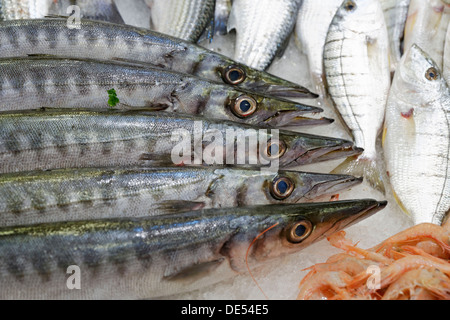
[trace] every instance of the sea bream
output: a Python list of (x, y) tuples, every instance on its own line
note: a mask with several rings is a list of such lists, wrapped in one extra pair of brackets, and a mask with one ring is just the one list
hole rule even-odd
[(372, 215), (385, 207), (386, 203), (373, 200), (356, 200), (336, 202), (256, 206), (233, 208), (199, 210), (187, 213), (128, 219), (113, 219), (67, 222), (0, 229), (0, 299), (143, 299), (160, 297), (194, 290), (225, 280), (259, 266), (269, 259), (274, 259), (283, 255), (295, 253), (308, 246)]
[(290, 171), (264, 172), (258, 169), (197, 167), (173, 167), (134, 168), (90, 168), (25, 172), (0, 175), (0, 226), (13, 226), (66, 221), (87, 220), (109, 218), (131, 218), (189, 211), (199, 209), (317, 201), (361, 183), (362, 179), (351, 176)]
[[(102, 108), (131, 109), (142, 108), (198, 115), (214, 119), (229, 120), (266, 127), (295, 126), (332, 123), (334, 120), (307, 116), (323, 111), (322, 109), (278, 98), (267, 96), (224, 84), (210, 81), (190, 75), (148, 66), (107, 61), (82, 59), (74, 59), (45, 56), (35, 56), (26, 58), (0, 59), (0, 111), (35, 109), (39, 106), (54, 108)], [(110, 91), (116, 100), (110, 100)]]
[(301, 0), (262, 0), (258, 1), (244, 0), (234, 0), (228, 22), (228, 31), (236, 29), (236, 46), (234, 58), (238, 61), (259, 70), (264, 70), (269, 67), (276, 56), (281, 54), (285, 47), (294, 28)]
[(377, 165), (377, 146), (376, 142), (384, 121), (385, 110), (390, 84), (389, 43), (386, 25), (380, 2), (369, 0), (345, 0), (338, 10), (329, 28), (324, 49), (324, 65), (329, 93), (341, 117), (353, 135), (356, 146), (364, 149), (364, 153), (355, 159), (348, 159), (333, 172), (344, 172), (360, 176), (364, 175), (366, 181), (379, 190), (384, 192), (384, 186), (381, 173)]
[(153, 112), (142, 110), (121, 111), (117, 110), (41, 109), (19, 112), (8, 112), (0, 113), (0, 173), (24, 171), (92, 167), (145, 165), (149, 162), (182, 165), (222, 165), (226, 164), (275, 167), (284, 168), (360, 154), (362, 150), (354, 147), (353, 142), (341, 139), (294, 132), (283, 130), (269, 130), (230, 121), (206, 119), (202, 117), (162, 112)]
[(389, 35), (390, 47), (390, 51), (391, 73), (395, 72), (396, 67), (398, 64), (403, 54), (403, 42), (405, 30), (405, 26), (409, 10), (410, 0), (380, 0), (382, 6), (386, 21), (388, 31)]
[(212, 33), (215, 9), (215, 0), (191, 0), (187, 1), (183, 0), (145, 0), (151, 10), (151, 28), (156, 31), (176, 37), (191, 42), (197, 42), (202, 34), (209, 26)]
[(428, 55), (434, 60), (438, 67), (442, 70), (443, 64), (443, 57), (445, 44), (445, 40), (450, 19), (450, 0), (411, 0), (405, 29), (404, 44), (405, 51), (415, 44), (422, 48), (426, 48)]
[(57, 18), (26, 20), (0, 22), (0, 57), (26, 57), (31, 54), (43, 54), (77, 58), (84, 58), (108, 60), (126, 60), (135, 62), (139, 64), (148, 64), (161, 68), (194, 75), (215, 81), (241, 87), (246, 89), (276, 96), (293, 97), (306, 97), (313, 98), (318, 96), (299, 85), (261, 71), (246, 66), (220, 54), (206, 49), (198, 45), (146, 29), (120, 24), (81, 19), (79, 28), (68, 28), (67, 19)]
[(329, 27), (334, 17), (337, 10), (342, 3), (342, 0), (328, 0), (324, 1), (310, 0), (303, 0), (298, 15), (295, 31), (297, 44), (300, 50), (307, 56), (311, 79), (315, 87), (315, 91), (323, 97), (326, 97), (325, 78), (323, 67), (323, 54), (324, 46)]
[(384, 132), (384, 146), (386, 165), (392, 188), (400, 205), (412, 218), (415, 223), (432, 223), (441, 224), (450, 209), (450, 90), (438, 66), (427, 53), (414, 44), (403, 58), (395, 75), (387, 106), (386, 120)]

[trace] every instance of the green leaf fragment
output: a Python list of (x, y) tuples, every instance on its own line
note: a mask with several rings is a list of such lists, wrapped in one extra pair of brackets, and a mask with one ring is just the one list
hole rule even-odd
[(112, 89), (107, 91), (109, 96), (109, 98), (108, 102), (109, 106), (114, 107), (120, 102), (120, 101), (117, 96), (115, 89)]

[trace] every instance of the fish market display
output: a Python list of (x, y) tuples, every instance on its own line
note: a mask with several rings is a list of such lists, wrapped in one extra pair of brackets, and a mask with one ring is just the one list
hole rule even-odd
[(11, 112), (0, 113), (0, 172), (11, 172), (61, 168), (146, 165), (148, 160), (168, 164), (231, 164), (276, 166), (284, 168), (360, 154), (362, 149), (355, 148), (352, 142), (346, 140), (281, 130), (274, 132), (260, 131), (255, 127), (228, 121), (210, 120), (204, 118), (164, 112), (103, 110), (42, 109), (17, 113)]
[(450, 2), (447, 0), (411, 0), (408, 16), (405, 29), (404, 44), (405, 51), (415, 44), (422, 48), (426, 48), (427, 52), (441, 70), (443, 66), (443, 56), (445, 44), (445, 40), (449, 22), (450, 22)]
[(390, 46), (390, 50), (391, 72), (394, 72), (403, 54), (403, 41), (406, 21), (407, 19), (410, 0), (380, 0), (383, 10), (389, 35)]
[(153, 30), (192, 42), (197, 42), (207, 27), (211, 25), (214, 18), (215, 8), (215, 0), (192, 0), (188, 1), (182, 0), (145, 0), (151, 9), (151, 25)]
[(303, 0), (298, 15), (295, 31), (297, 44), (303, 53), (307, 56), (310, 73), (310, 77), (314, 84), (316, 92), (320, 93), (322, 97), (326, 96), (325, 79), (323, 68), (323, 54), (324, 46), (330, 24), (343, 0), (329, 0), (325, 1), (309, 0)]
[(359, 248), (345, 237), (345, 231), (338, 232), (328, 238), (332, 245), (345, 251), (329, 258), (326, 263), (322, 263), (312, 266), (310, 272), (301, 281), (298, 299), (303, 300), (322, 300), (326, 299), (341, 300), (450, 300), (450, 223), (447, 222), (443, 227), (426, 223), (420, 224), (396, 234), (375, 247), (368, 249)]
[[(367, 217), (384, 208), (386, 203), (373, 200), (359, 200), (338, 202), (285, 205), (274, 205), (238, 208), (214, 209), (136, 219), (111, 219), (58, 223), (0, 229), (0, 299), (139, 299), (157, 297), (197, 289), (247, 271), (247, 266), (254, 267), (269, 259), (285, 254), (297, 252), (315, 242)], [(76, 265), (82, 272), (81, 290), (68, 290), (67, 269)], [(258, 237), (263, 232), (265, 237)]]
[(43, 54), (77, 58), (85, 58), (111, 60), (126, 60), (138, 63), (150, 64), (161, 68), (194, 75), (204, 78), (225, 83), (260, 92), (277, 96), (298, 97), (317, 97), (313, 93), (301, 86), (261, 71), (256, 70), (241, 64), (220, 54), (185, 41), (145, 29), (125, 25), (89, 20), (81, 20), (80, 29), (68, 29), (67, 24), (67, 19), (57, 18), (0, 22), (0, 29), (0, 57), (25, 57), (31, 54)]
[(404, 57), (394, 78), (387, 108), (384, 141), (384, 145), (386, 164), (392, 187), (403, 209), (412, 216), (415, 223), (431, 222), (441, 224), (450, 207), (450, 91), (436, 63), (418, 46), (414, 45)]
[(237, 34), (236, 41), (236, 46), (235, 59), (258, 70), (265, 70), (272, 62), (274, 58), (284, 50), (290, 35), (295, 25), (296, 19), (301, 0), (265, 0), (259, 1), (233, 0), (232, 7), (228, 23), (228, 31), (235, 29)]
[[(143, 67), (138, 65), (91, 60), (70, 59), (42, 56), (25, 58), (0, 59), (0, 111), (34, 109), (38, 106), (58, 108), (108, 108), (113, 107), (123, 109), (144, 108), (204, 116), (208, 118), (229, 120), (261, 126), (274, 127), (293, 125), (330, 124), (333, 120), (325, 118), (318, 119), (310, 118), (305, 115), (323, 111), (319, 108), (262, 95), (226, 85), (209, 81), (189, 75), (152, 67)], [(108, 92), (113, 89), (117, 100), (110, 102)]]
[(330, 26), (324, 49), (324, 65), (329, 92), (332, 99), (343, 120), (353, 135), (357, 146), (364, 149), (364, 153), (356, 159), (349, 159), (337, 168), (336, 172), (350, 172), (357, 175), (364, 175), (365, 179), (373, 186), (382, 191), (385, 189), (377, 163), (377, 156), (376, 141), (383, 124), (386, 103), (390, 85), (389, 47), (387, 30), (381, 5), (378, 1), (366, 0), (345, 0), (338, 10)]
[(41, 171), (0, 175), (0, 226), (12, 226), (78, 220), (87, 220), (107, 218), (127, 218), (140, 217), (199, 209), (287, 203), (309, 202), (324, 196), (333, 194), (361, 183), (362, 179), (343, 175), (333, 175), (292, 171), (264, 172), (253, 170), (232, 168), (188, 167), (154, 167), (150, 168), (93, 168)]

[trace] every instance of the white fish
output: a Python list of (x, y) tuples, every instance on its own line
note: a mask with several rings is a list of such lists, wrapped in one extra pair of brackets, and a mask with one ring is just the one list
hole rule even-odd
[(443, 55), (447, 30), (450, 20), (450, 0), (411, 0), (408, 16), (405, 28), (404, 45), (405, 51), (415, 44), (422, 48), (426, 49), (428, 55), (434, 60), (438, 67), (442, 70), (443, 64)]
[(402, 44), (407, 16), (410, 3), (410, 0), (380, 0), (384, 13), (388, 31), (390, 43), (391, 72), (394, 72), (396, 67), (400, 60), (402, 56), (403, 51), (402, 49), (403, 45)]
[(259, 70), (264, 70), (270, 65), (273, 60), (284, 48), (294, 28), (301, 0), (234, 0), (233, 2), (228, 24), (228, 31), (235, 29), (237, 34), (236, 41), (235, 60)]
[(390, 84), (389, 47), (387, 30), (382, 9), (379, 1), (367, 0), (345, 0), (338, 10), (329, 28), (324, 49), (324, 65), (329, 93), (344, 122), (352, 132), (356, 145), (366, 151), (356, 159), (348, 159), (333, 172), (353, 172), (364, 176), (369, 183), (381, 191), (385, 191), (381, 176), (377, 166), (377, 159), (376, 140), (382, 127)]
[(327, 0), (323, 1), (311, 0), (304, 0), (299, 11), (295, 31), (297, 44), (302, 52), (307, 56), (311, 78), (315, 87), (316, 92), (323, 97), (326, 93), (324, 82), (323, 61), (323, 50), (329, 26), (337, 10), (342, 3), (342, 0)]
[(383, 143), (388, 174), (397, 199), (403, 209), (412, 216), (414, 223), (432, 223), (441, 224), (450, 207), (450, 90), (437, 65), (428, 55), (417, 46), (413, 45), (403, 58), (395, 74), (387, 106), (385, 129)]
[(447, 82), (448, 83), (450, 83), (450, 28), (448, 28), (447, 31), (444, 49), (443, 64), (443, 75)]

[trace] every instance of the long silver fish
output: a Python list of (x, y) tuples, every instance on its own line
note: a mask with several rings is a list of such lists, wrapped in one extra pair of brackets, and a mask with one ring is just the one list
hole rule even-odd
[(395, 75), (387, 106), (384, 139), (385, 160), (393, 190), (400, 205), (412, 218), (415, 223), (432, 223), (441, 224), (450, 208), (450, 90), (437, 64), (419, 46), (413, 45), (403, 59)]
[(391, 72), (395, 72), (396, 67), (400, 61), (403, 54), (403, 42), (406, 22), (410, 3), (410, 0), (380, 0), (382, 6), (386, 21), (388, 31), (389, 35), (390, 46), (390, 50)]
[(328, 0), (324, 1), (310, 0), (303, 0), (299, 11), (295, 31), (297, 44), (300, 50), (307, 56), (311, 78), (316, 90), (322, 97), (326, 97), (325, 76), (323, 68), (323, 55), (324, 47), (329, 27), (338, 9), (342, 3), (342, 0)]
[(336, 169), (335, 172), (346, 172), (358, 175), (363, 175), (370, 184), (380, 190), (384, 191), (381, 173), (377, 166), (377, 153), (376, 144), (377, 138), (382, 128), (390, 83), (389, 44), (388, 35), (383, 12), (379, 1), (365, 0), (345, 0), (338, 10), (330, 26), (324, 49), (324, 65), (329, 93), (343, 120), (352, 133), (357, 146), (364, 149), (364, 153), (356, 159), (349, 159)]
[[(306, 117), (307, 113), (321, 113), (322, 109), (258, 94), (227, 85), (209, 81), (189, 75), (160, 69), (130, 64), (90, 60), (70, 59), (44, 56), (26, 58), (0, 59), (0, 111), (35, 109), (40, 106), (58, 108), (108, 108), (112, 106), (122, 109), (141, 108), (200, 115), (214, 119), (222, 119), (262, 126), (272, 127), (320, 124), (328, 124), (334, 121), (326, 118), (317, 119)], [(114, 90), (113, 94), (117, 100), (110, 101), (109, 90)]]
[(198, 209), (286, 203), (308, 202), (327, 195), (331, 195), (360, 183), (363, 179), (342, 175), (332, 175), (291, 171), (263, 172), (256, 170), (232, 168), (188, 167), (158, 167), (156, 168), (91, 168), (27, 172), (0, 175), (0, 226), (12, 226), (78, 220), (87, 220), (109, 218), (130, 218), (194, 210)]
[(45, 109), (26, 111), (17, 113), (11, 112), (0, 113), (0, 172), (10, 172), (70, 168), (136, 165), (143, 166), (150, 161), (169, 164), (214, 164), (221, 165), (226, 164), (276, 166), (282, 168), (339, 158), (361, 153), (360, 149), (354, 147), (353, 142), (332, 138), (280, 130), (260, 130), (256, 127), (229, 121), (206, 119), (202, 117), (162, 112), (103, 110), (75, 110), (69, 109), (59, 110)]
[(443, 56), (447, 31), (450, 20), (450, 0), (411, 0), (405, 29), (404, 44), (405, 51), (415, 44), (422, 48), (426, 48), (427, 52), (441, 70), (443, 66)]
[(356, 200), (337, 202), (256, 206), (235, 208), (201, 210), (187, 213), (136, 219), (114, 219), (58, 223), (0, 229), (0, 299), (141, 299), (158, 297), (195, 290), (230, 278), (239, 273), (247, 272), (247, 266), (254, 268), (270, 259), (297, 252), (313, 243), (364, 219), (384, 208), (386, 203), (373, 200)]
[(43, 54), (77, 58), (129, 60), (145, 64), (150, 64), (161, 68), (194, 75), (211, 80), (242, 87), (247, 89), (277, 96), (298, 97), (318, 97), (301, 86), (272, 75), (246, 66), (215, 52), (205, 49), (200, 46), (182, 40), (145, 29), (118, 24), (89, 20), (81, 20), (80, 30), (71, 25), (67, 19), (53, 18), (0, 22), (0, 57), (23, 57), (32, 54)]
[(298, 12), (301, 0), (262, 0), (258, 1), (244, 0), (233, 0), (232, 7), (228, 23), (228, 31), (235, 29), (237, 34), (236, 43), (235, 59), (258, 70), (266, 70), (274, 59), (285, 47), (295, 25)]
[(202, 34), (208, 26), (212, 26), (214, 20), (215, 6), (215, 0), (146, 0), (147, 3), (151, 9), (151, 26), (153, 30), (192, 42), (197, 42)]

